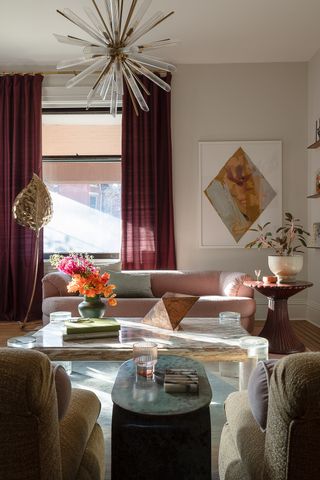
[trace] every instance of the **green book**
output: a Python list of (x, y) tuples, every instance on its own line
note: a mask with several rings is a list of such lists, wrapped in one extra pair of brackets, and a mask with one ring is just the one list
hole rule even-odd
[(69, 321), (65, 322), (66, 330), (66, 335), (73, 334), (83, 334), (103, 332), (118, 332), (120, 329), (120, 325), (115, 318), (80, 318), (75, 321)]

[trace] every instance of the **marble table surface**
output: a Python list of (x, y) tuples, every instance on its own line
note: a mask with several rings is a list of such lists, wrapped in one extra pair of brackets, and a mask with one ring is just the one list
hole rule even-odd
[(157, 343), (159, 355), (180, 355), (190, 357), (201, 361), (208, 360), (227, 361), (231, 360), (238, 361), (246, 359), (246, 351), (239, 348), (239, 339), (248, 334), (240, 325), (221, 325), (217, 318), (185, 318), (181, 322), (181, 329), (177, 331), (166, 330), (141, 323), (141, 318), (117, 318), (121, 326), (119, 337), (112, 337), (67, 341), (62, 340), (65, 329), (64, 324), (49, 324), (33, 334), (36, 339), (33, 348), (44, 352), (53, 360), (103, 360), (122, 361), (132, 358), (132, 344), (139, 341), (151, 341)]
[(138, 414), (147, 415), (178, 415), (188, 413), (209, 405), (212, 398), (212, 391), (204, 368), (202, 364), (189, 358), (174, 356), (163, 356), (158, 359), (156, 370), (164, 370), (167, 368), (181, 368), (197, 371), (199, 383), (199, 391), (197, 394), (185, 393), (167, 393), (164, 388), (163, 383), (159, 383), (152, 379), (147, 379), (136, 375), (136, 366), (133, 360), (129, 360), (122, 364), (118, 372), (112, 392), (112, 399), (113, 403), (124, 409)]

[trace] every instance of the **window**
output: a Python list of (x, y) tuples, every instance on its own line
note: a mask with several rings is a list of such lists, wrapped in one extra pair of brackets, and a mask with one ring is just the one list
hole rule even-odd
[[(54, 213), (53, 218), (44, 230), (44, 251), (45, 257), (52, 253), (64, 253), (72, 251), (93, 253), (95, 257), (114, 258), (119, 258), (121, 230), (121, 159), (119, 154), (120, 144), (120, 123), (118, 119), (117, 130), (108, 128), (115, 125), (108, 123), (104, 125), (100, 115), (90, 115), (90, 123), (87, 115), (71, 116), (83, 118), (72, 118), (68, 115), (57, 115), (44, 118), (43, 131), (43, 147), (44, 153), (50, 153), (43, 156), (43, 178), (48, 187), (52, 198)], [(118, 132), (118, 139), (114, 134)]]

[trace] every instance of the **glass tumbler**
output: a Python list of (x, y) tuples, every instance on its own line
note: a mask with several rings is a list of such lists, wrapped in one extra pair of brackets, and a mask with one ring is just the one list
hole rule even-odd
[(133, 359), (136, 365), (136, 369), (137, 375), (142, 376), (148, 378), (153, 378), (154, 367), (156, 363), (157, 359), (157, 344), (152, 342), (139, 342), (134, 344), (133, 345)]

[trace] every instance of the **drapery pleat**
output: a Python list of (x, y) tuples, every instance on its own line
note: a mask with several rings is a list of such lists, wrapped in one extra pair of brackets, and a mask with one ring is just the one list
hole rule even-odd
[[(1, 166), (0, 187), (0, 320), (22, 321), (27, 311), (32, 291), (34, 250), (36, 237), (34, 232), (17, 224), (12, 215), (12, 205), (17, 194), (30, 182), (33, 172), (41, 176), (42, 157), (41, 152), (41, 93), (43, 76), (39, 75), (7, 75), (0, 77), (0, 162)], [(39, 270), (35, 298), (31, 312), (30, 318), (41, 318), (41, 279), (43, 275), (43, 264), (42, 241), (40, 241)]]
[[(171, 95), (160, 88), (144, 77), (143, 82), (150, 93), (146, 98), (150, 111), (146, 112), (139, 110), (139, 116), (136, 116), (127, 88), (124, 94), (122, 116), (122, 243), (121, 254), (122, 268), (130, 270), (149, 269), (176, 269), (172, 183), (171, 112)], [(171, 75), (166, 78), (166, 83), (171, 83)]]

